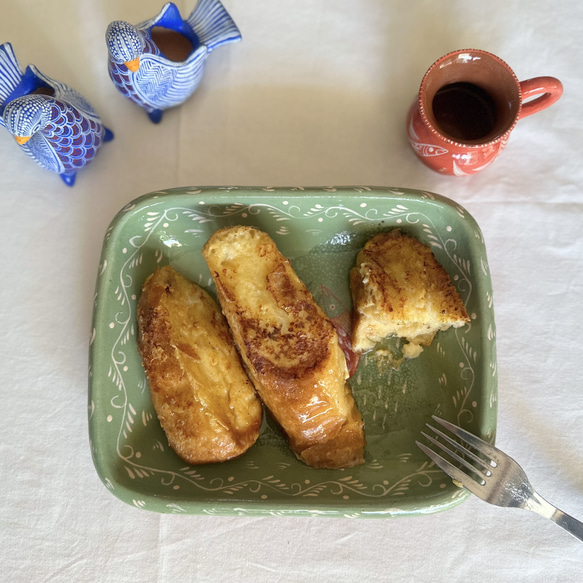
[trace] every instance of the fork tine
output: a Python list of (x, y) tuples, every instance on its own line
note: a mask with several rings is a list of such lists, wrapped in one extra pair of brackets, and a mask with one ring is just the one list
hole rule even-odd
[[(466, 447), (464, 445), (457, 442), (443, 432), (427, 423), (427, 427), (461, 453), (465, 455), (477, 464), (486, 470), (486, 474), (487, 476), (491, 475), (492, 465), (489, 461), (486, 461), (476, 455)], [(436, 442), (438, 446), (444, 449), (440, 443)], [(430, 437), (422, 432), (428, 439), (432, 439)], [(476, 469), (472, 467), (471, 469)]]
[(498, 454), (501, 451), (483, 440), (463, 429), (445, 420), (433, 415), (432, 418), (438, 423), (455, 435), (473, 447), (481, 453), (487, 456), (497, 463), (500, 461)]
[(475, 481), (472, 477), (468, 475), (425, 445), (418, 441), (415, 442), (421, 450), (442, 470), (452, 478), (463, 485), (467, 489), (474, 494), (481, 498), (484, 496), (481, 485)]
[[(482, 484), (486, 481), (487, 476), (479, 469), (474, 466), (455, 452), (448, 448), (443, 444), (424, 432), (421, 432), (423, 436), (449, 456), (478, 477)], [(456, 444), (457, 448), (463, 452), (471, 455), (471, 452), (467, 452), (467, 450), (463, 450), (459, 444)], [(482, 465), (483, 461), (476, 458)]]

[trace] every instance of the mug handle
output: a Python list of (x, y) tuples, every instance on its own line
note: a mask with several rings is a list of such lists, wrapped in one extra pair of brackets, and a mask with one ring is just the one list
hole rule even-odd
[[(553, 77), (544, 76), (530, 79), (520, 82), (520, 86), (522, 95), (522, 107), (519, 119), (521, 119), (545, 109), (557, 101), (561, 96), (563, 92), (563, 85), (559, 80)], [(525, 99), (536, 96), (540, 96), (525, 103)]]

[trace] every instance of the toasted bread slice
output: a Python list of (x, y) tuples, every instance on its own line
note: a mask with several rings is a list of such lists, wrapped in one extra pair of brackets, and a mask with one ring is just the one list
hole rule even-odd
[(448, 274), (435, 258), (430, 247), (396, 229), (378, 234), (369, 240), (357, 256), (356, 265), (351, 271), (350, 279), (354, 310), (353, 335), (353, 347), (355, 351), (364, 352), (370, 350), (383, 339), (392, 336), (404, 337), (409, 343), (403, 349), (404, 356), (410, 358), (418, 356), (424, 346), (429, 346), (437, 332), (453, 327), (460, 327), (470, 321), (464, 305)]
[(203, 248), (203, 254), (216, 285), (219, 300), (243, 359), (260, 397), (284, 430), (292, 450), (301, 461), (318, 468), (341, 468), (362, 464), (365, 444), (362, 420), (347, 381), (348, 375), (346, 361), (333, 326), (274, 242), (266, 233), (251, 227), (239, 226), (220, 230), (213, 234)]
[(240, 455), (254, 444), (259, 434), (262, 416), (261, 404), (244, 370), (227, 324), (216, 301), (202, 288), (186, 279), (169, 265), (158, 270), (145, 281), (138, 305), (138, 348), (146, 373), (154, 406), (170, 445), (183, 460), (191, 464), (198, 464), (224, 461)]

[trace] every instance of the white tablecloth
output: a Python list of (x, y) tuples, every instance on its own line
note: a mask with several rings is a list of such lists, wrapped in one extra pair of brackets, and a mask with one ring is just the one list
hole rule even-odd
[[(2, 281), (0, 292), (0, 581), (422, 581), (571, 582), (583, 580), (583, 545), (551, 523), (527, 511), (496, 508), (474, 498), (445, 513), (412, 518), (377, 520), (266, 517), (262, 518), (157, 515), (123, 504), (103, 487), (92, 464), (87, 436), (87, 353), (95, 280), (103, 235), (114, 214), (130, 200), (157, 189), (191, 185), (356, 185), (398, 186), (430, 190), (458, 201), (477, 219), (485, 236), (495, 295), (499, 390), (498, 445), (520, 462), (541, 494), (575, 516), (583, 519), (583, 405), (581, 327), (583, 313), (583, 4), (578, 0), (483, 1), (437, 0), (224, 0), (243, 35), (243, 43), (219, 48), (212, 54), (202, 87), (183, 107), (166, 113), (160, 126), (151, 125), (144, 112), (119, 95), (107, 77), (104, 33), (108, 23), (119, 18), (137, 23), (158, 13), (160, 1), (60, 0), (4, 0), (0, 13), (0, 42), (10, 41), (22, 65), (33, 63), (48, 75), (74, 86), (89, 99), (116, 135), (70, 188), (25, 157), (5, 130), (0, 133), (0, 220), (2, 239)], [(405, 116), (424, 72), (435, 59), (453, 49), (470, 47), (493, 51), (511, 65), (520, 79), (549, 74), (562, 80), (566, 92), (556, 105), (519, 123), (502, 157), (485, 172), (470, 178), (443, 177), (422, 166), (406, 143)], [(195, 1), (177, 3), (183, 14), (189, 13)]]

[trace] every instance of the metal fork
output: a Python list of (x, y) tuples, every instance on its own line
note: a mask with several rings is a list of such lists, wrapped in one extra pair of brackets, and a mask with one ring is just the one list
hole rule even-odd
[(523, 470), (516, 461), (500, 450), (465, 430), (433, 415), (434, 420), (464, 443), (459, 443), (441, 430), (426, 424), (442, 441), (422, 432), (426, 439), (459, 465), (454, 464), (422, 443), (416, 442), (422, 451), (428, 455), (435, 464), (452, 478), (481, 499), (491, 504), (503, 507), (516, 507), (530, 510), (553, 521), (583, 542), (583, 523), (570, 516), (544, 500), (533, 488)]

